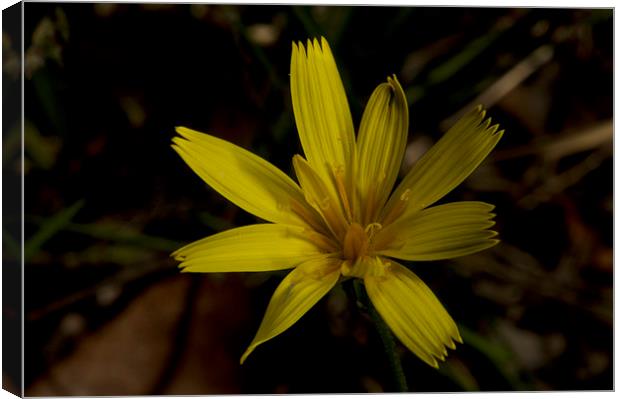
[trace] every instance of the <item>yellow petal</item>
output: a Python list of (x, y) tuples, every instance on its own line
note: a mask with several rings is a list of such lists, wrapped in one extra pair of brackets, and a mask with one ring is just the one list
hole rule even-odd
[(492, 238), (498, 233), (487, 229), (495, 224), (491, 219), (496, 215), (491, 212), (495, 206), (480, 202), (471, 201), (450, 203), (429, 208), (418, 212), (410, 216), (402, 218), (379, 232), (376, 237), (377, 254), (402, 259), (419, 261), (447, 259), (474, 253), (495, 245), (500, 241)]
[(295, 226), (275, 224), (255, 224), (232, 229), (213, 235), (190, 244), (174, 252), (172, 256), (181, 262), (179, 266), (186, 272), (250, 272), (279, 270), (293, 267), (311, 258), (323, 256), (328, 249), (318, 246), (319, 240), (313, 239), (312, 234), (317, 235), (307, 229)]
[(339, 276), (339, 268), (341, 261), (337, 259), (320, 259), (307, 261), (296, 268), (283, 280), (276, 290), (271, 299), (257, 334), (241, 358), (240, 363), (244, 361), (257, 346), (282, 333), (296, 322), (337, 283)]
[(358, 186), (361, 197), (361, 218), (364, 225), (376, 220), (377, 213), (384, 204), (396, 180), (403, 157), (407, 140), (407, 132), (409, 121), (408, 106), (404, 92), (394, 75), (387, 82), (378, 86), (373, 93), (364, 112), (361, 122), (357, 145), (358, 153), (358, 171), (357, 178)]
[(300, 225), (307, 225), (314, 212), (305, 202), (303, 195), (298, 185), (279, 169), (263, 159), (227, 141), (183, 127), (179, 127), (175, 130), (183, 137), (175, 137), (173, 147), (191, 168), (209, 185), (229, 200), (245, 210), (265, 220), (273, 222)]
[(490, 126), (490, 118), (485, 120), (485, 112), (480, 105), (460, 119), (412, 168), (392, 195), (383, 213), (383, 225), (388, 224), (398, 217), (405, 217), (432, 204), (454, 188), (473, 172), (495, 146), (502, 136), (503, 131), (497, 132), (498, 125)]
[(332, 54), (326, 40), (322, 37), (320, 45), (318, 40), (309, 41), (305, 49), (302, 43), (297, 44), (293, 43), (290, 78), (292, 102), (297, 127), (306, 158), (312, 167), (324, 178), (330, 178), (334, 168), (343, 168), (349, 171), (355, 146), (354, 129), (348, 103), (340, 77)]
[(367, 275), (364, 279), (366, 289), (373, 304), (383, 319), (403, 344), (429, 365), (438, 367), (437, 359), (443, 360), (447, 354), (446, 346), (454, 350), (455, 346), (453, 341), (462, 342), (455, 323), (429, 288), (412, 272), (398, 263), (391, 262), (383, 276), (377, 276)]

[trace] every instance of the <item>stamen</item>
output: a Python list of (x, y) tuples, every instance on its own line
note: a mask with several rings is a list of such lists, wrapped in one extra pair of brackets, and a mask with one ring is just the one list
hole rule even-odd
[(378, 222), (374, 222), (369, 224), (365, 227), (365, 232), (369, 240), (373, 240), (372, 239), (377, 232), (382, 229), (382, 225)]
[(407, 189), (400, 195), (399, 199), (390, 210), (388, 214), (383, 218), (383, 224), (386, 225), (392, 222), (403, 213), (411, 196), (411, 189)]
[(406, 189), (400, 197), (400, 200), (405, 202), (409, 200), (410, 199), (411, 191), (410, 189)]
[(324, 197), (318, 204), (319, 207), (324, 211), (328, 209), (330, 205), (330, 201), (328, 197)]
[(389, 271), (392, 267), (392, 262), (391, 262), (388, 260), (384, 259), (380, 259), (381, 262), (383, 267), (383, 271)]

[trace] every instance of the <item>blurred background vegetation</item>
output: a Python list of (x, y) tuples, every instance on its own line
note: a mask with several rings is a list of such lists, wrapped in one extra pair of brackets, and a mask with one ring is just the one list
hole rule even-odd
[[(436, 371), (399, 346), (411, 391), (613, 389), (612, 273), (613, 12), (609, 9), (556, 9), (288, 6), (25, 3), (25, 341), (26, 395), (84, 395), (377, 392), (394, 390), (381, 343), (367, 315), (338, 287), (285, 334), (257, 349), (242, 368), (237, 361), (255, 333), (271, 294), (285, 273), (181, 275), (168, 254), (181, 245), (224, 229), (256, 221), (207, 187), (169, 147), (175, 126), (183, 125), (217, 135), (261, 155), (289, 173), (293, 154), (301, 152), (294, 124), (288, 84), (291, 41), (323, 35), (331, 42), (357, 125), (370, 92), (390, 74), (396, 73), (407, 91), (412, 116), (405, 170), (466, 110), (481, 102), (507, 132), (489, 160), (446, 200), (480, 200), (495, 204), (501, 244), (491, 250), (446, 262), (408, 264), (431, 287), (459, 325), (465, 342)], [(19, 177), (19, 128), (4, 134), (3, 167)], [(18, 78), (19, 45), (4, 34), (4, 81)], [(16, 258), (19, 238), (3, 232), (4, 259)], [(5, 223), (16, 223), (15, 215), (4, 215)]]

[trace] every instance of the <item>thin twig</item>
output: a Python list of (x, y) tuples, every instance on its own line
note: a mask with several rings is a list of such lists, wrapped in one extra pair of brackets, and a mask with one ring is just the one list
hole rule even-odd
[(451, 126), (465, 113), (479, 104), (483, 104), (487, 109), (496, 103), (524, 81), (541, 67), (549, 62), (553, 56), (553, 47), (549, 45), (543, 45), (532, 52), (531, 54), (516, 65), (472, 101), (456, 113), (442, 121), (440, 125), (441, 130), (445, 130)]
[(525, 156), (536, 155), (548, 161), (554, 161), (573, 154), (594, 149), (612, 143), (613, 137), (613, 120), (606, 120), (589, 126), (585, 128), (574, 129), (558, 135), (545, 137), (539, 140), (535, 140), (525, 145), (498, 151), (493, 156), (493, 161), (501, 161), (523, 157)]

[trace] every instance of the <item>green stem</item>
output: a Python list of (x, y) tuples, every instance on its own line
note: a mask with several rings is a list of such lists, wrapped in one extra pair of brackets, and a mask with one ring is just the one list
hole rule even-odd
[(373, 322), (383, 344), (384, 350), (388, 360), (396, 389), (399, 392), (408, 392), (408, 388), (406, 378), (402, 366), (400, 358), (396, 350), (396, 346), (394, 338), (389, 328), (374, 307), (367, 294), (362, 284), (356, 278), (354, 285), (355, 292), (358, 299), (358, 305), (363, 306), (370, 316)]

